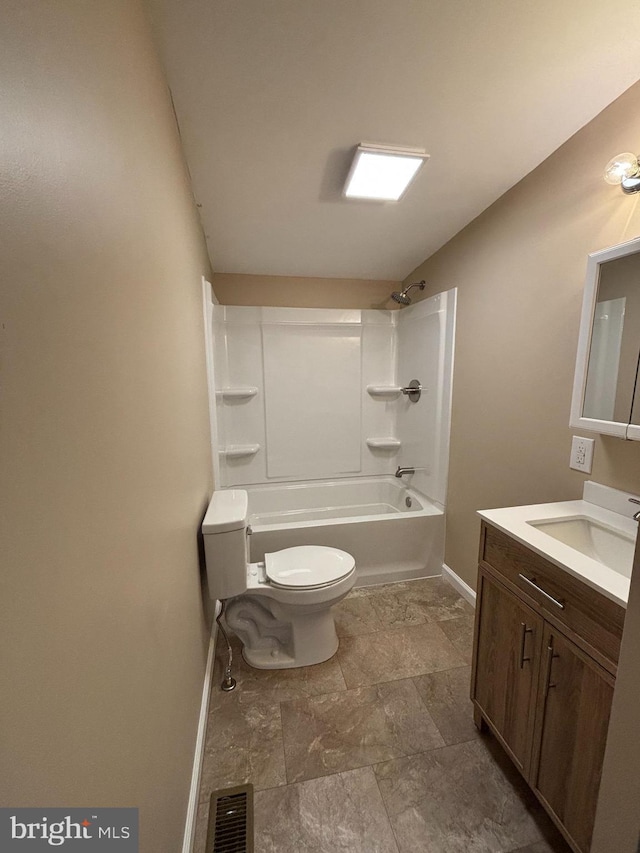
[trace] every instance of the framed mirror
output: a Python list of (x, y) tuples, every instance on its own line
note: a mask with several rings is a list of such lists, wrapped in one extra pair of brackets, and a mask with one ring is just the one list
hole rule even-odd
[(625, 438), (640, 440), (640, 389), (636, 392), (640, 354), (640, 238), (589, 255), (584, 292), (571, 411), (570, 426)]

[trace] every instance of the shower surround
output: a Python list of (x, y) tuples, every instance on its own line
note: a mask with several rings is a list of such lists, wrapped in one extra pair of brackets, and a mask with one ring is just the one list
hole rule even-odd
[[(299, 544), (328, 544), (350, 551), (356, 559), (359, 585), (440, 574), (443, 560), (444, 510), (448, 461), (456, 293), (453, 289), (398, 311), (276, 308), (213, 306), (211, 314), (213, 344), (210, 361), (215, 479), (218, 488), (247, 488), (252, 519), (251, 560), (258, 560), (266, 552)], [(401, 391), (415, 378), (423, 385), (420, 400), (414, 403)], [(393, 476), (398, 466), (415, 468), (415, 473), (398, 479)]]

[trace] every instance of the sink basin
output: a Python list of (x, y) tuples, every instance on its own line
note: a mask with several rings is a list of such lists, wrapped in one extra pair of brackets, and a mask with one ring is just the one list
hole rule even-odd
[(615, 528), (586, 515), (575, 515), (577, 516), (527, 521), (532, 527), (588, 556), (627, 578), (631, 577), (635, 543), (635, 538), (624, 531)]
[(589, 481), (585, 481), (582, 500), (566, 501), (498, 508), (478, 511), (483, 520), (496, 527), (541, 556), (623, 607), (627, 606), (639, 522), (632, 518), (640, 502), (640, 496)]

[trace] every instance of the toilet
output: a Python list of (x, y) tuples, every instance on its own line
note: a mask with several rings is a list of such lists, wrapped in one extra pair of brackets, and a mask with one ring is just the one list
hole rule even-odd
[(248, 493), (244, 490), (224, 490), (214, 492), (202, 524), (210, 598), (226, 601), (225, 614), (227, 623), (243, 643), (243, 655), (248, 664), (259, 669), (293, 668), (320, 663), (332, 657), (339, 647), (331, 608), (348, 594), (356, 580), (355, 560), (350, 554), (332, 547), (304, 545), (265, 554), (264, 562), (249, 563)]

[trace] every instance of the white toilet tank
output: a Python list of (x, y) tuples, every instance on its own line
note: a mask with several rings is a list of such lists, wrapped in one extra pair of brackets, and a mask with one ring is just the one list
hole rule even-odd
[(249, 553), (247, 532), (248, 514), (248, 493), (244, 490), (214, 491), (202, 525), (209, 592), (212, 599), (225, 599), (244, 593), (247, 587), (247, 566), (249, 559)]

